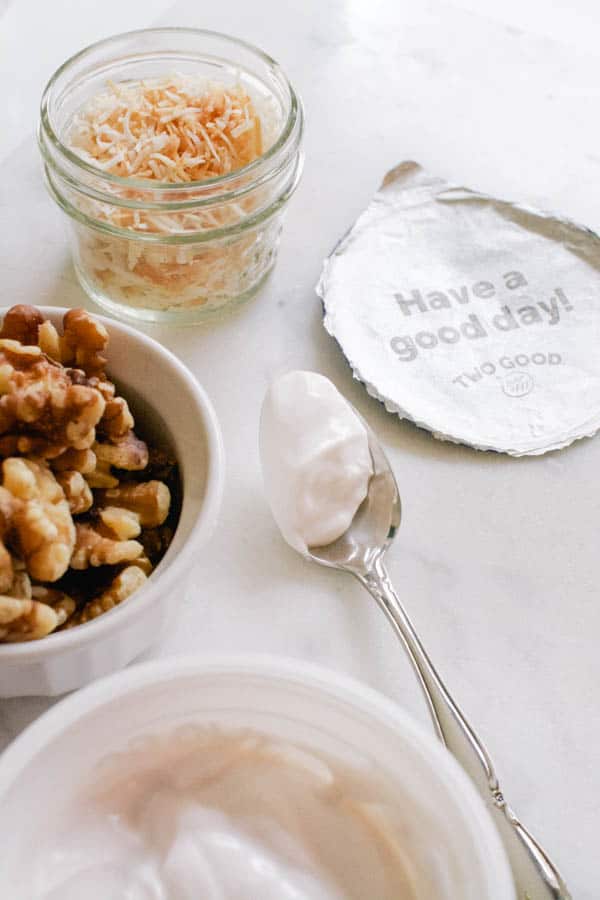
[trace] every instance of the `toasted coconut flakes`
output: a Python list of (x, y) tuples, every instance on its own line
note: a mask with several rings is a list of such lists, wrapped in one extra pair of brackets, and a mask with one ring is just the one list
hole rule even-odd
[[(253, 161), (274, 143), (281, 126), (281, 111), (275, 100), (258, 91), (253, 99), (241, 84), (226, 87), (201, 77), (174, 73), (168, 77), (123, 84), (109, 84), (107, 89), (93, 98), (74, 116), (63, 138), (73, 151), (99, 170), (124, 177), (174, 184), (208, 179), (233, 172)], [(240, 293), (259, 264), (266, 268), (273, 250), (255, 246), (255, 235), (246, 235), (230, 245), (193, 244), (175, 245), (136, 242), (136, 235), (195, 234), (231, 225), (244, 220), (267, 197), (263, 191), (239, 201), (176, 211), (125, 208), (116, 203), (87, 201), (90, 215), (131, 232), (132, 240), (97, 234), (83, 235), (81, 249), (91, 278), (129, 304), (157, 308), (203, 303), (208, 296)], [(116, 197), (143, 199), (133, 188), (107, 184), (107, 192), (114, 192)]]
[(109, 83), (108, 90), (94, 97), (74, 118), (67, 138), (71, 147), (87, 161), (112, 174), (172, 182), (194, 181), (226, 174), (246, 165), (262, 153), (261, 123), (251, 99), (241, 85), (231, 87), (190, 76), (171, 77), (124, 84)]

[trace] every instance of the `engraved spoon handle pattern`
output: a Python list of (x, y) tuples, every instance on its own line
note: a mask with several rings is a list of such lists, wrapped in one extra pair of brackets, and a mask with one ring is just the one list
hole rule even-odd
[(491, 810), (509, 856), (517, 889), (518, 900), (573, 900), (562, 877), (542, 848), (522, 824), (504, 799), (490, 756), (448, 691), (429, 658), (404, 608), (393, 587), (380, 555), (366, 571), (353, 573), (375, 599), (405, 647), (423, 689), (438, 737), (468, 773)]

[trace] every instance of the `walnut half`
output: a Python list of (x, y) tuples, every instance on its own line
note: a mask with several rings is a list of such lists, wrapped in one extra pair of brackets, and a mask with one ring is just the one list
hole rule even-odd
[(141, 587), (146, 580), (146, 576), (140, 567), (133, 565), (125, 568), (116, 576), (109, 588), (98, 597), (88, 602), (81, 611), (75, 614), (66, 624), (67, 628), (87, 622), (98, 617), (121, 603)]
[(87, 512), (93, 506), (93, 497), (92, 492), (83, 475), (79, 472), (75, 470), (66, 470), (68, 471), (57, 472), (55, 477), (62, 488), (68, 503), (71, 514), (76, 515)]
[(37, 585), (32, 587), (32, 598), (36, 601), (44, 604), (52, 608), (57, 617), (57, 623), (56, 627), (60, 627), (72, 616), (76, 609), (76, 605), (75, 600), (62, 591), (41, 585)]
[(48, 605), (29, 599), (23, 599), (5, 596), (0, 596), (0, 642), (18, 642), (41, 639), (55, 630), (59, 622), (59, 618), (56, 612)]
[(141, 544), (133, 540), (115, 540), (100, 533), (90, 525), (78, 523), (76, 527), (76, 544), (70, 562), (71, 568), (78, 570), (86, 569), (90, 566), (115, 565), (131, 561), (142, 555), (143, 549)]
[(2, 462), (3, 484), (15, 500), (15, 507), (12, 519), (12, 528), (17, 551), (24, 561), (28, 572), (35, 580), (54, 582), (66, 572), (75, 543), (75, 528), (64, 492), (51, 470), (43, 464), (26, 459), (13, 457)]
[(0, 339), (0, 431), (3, 455), (20, 454), (32, 454), (37, 457), (52, 458), (70, 448), (81, 450), (91, 447), (96, 437), (95, 429), (105, 411), (105, 400), (101, 393), (93, 387), (76, 383), (69, 372), (43, 354), (38, 346), (25, 346), (8, 339)]
[(137, 514), (141, 525), (145, 528), (152, 528), (163, 524), (169, 513), (171, 498), (169, 488), (161, 481), (149, 481), (141, 483), (124, 483), (110, 489), (98, 492), (97, 501), (99, 506), (113, 506), (127, 509)]

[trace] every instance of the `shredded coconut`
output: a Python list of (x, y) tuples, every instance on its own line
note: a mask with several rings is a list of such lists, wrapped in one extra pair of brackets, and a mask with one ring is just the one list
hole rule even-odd
[[(259, 91), (252, 97), (240, 82), (229, 86), (195, 75), (175, 75), (151, 80), (108, 84), (107, 89), (94, 96), (73, 116), (64, 138), (70, 149), (102, 173), (174, 184), (201, 181), (236, 171), (258, 157), (275, 142), (281, 126), (281, 112), (274, 98)], [(138, 199), (144, 195), (132, 188), (106, 183), (102, 188), (114, 198), (114, 202), (83, 198), (79, 204), (90, 217), (131, 232), (131, 238), (103, 235), (78, 226), (78, 268), (94, 293), (105, 294), (115, 301), (137, 308), (168, 309), (200, 305), (219, 306), (252, 289), (274, 263), (280, 227), (279, 217), (249, 233), (242, 233), (228, 241), (173, 245), (166, 243), (144, 244), (136, 239), (136, 233), (165, 235), (201, 233), (236, 224), (270, 201), (269, 191), (262, 187), (239, 199), (180, 211), (131, 208), (118, 202), (120, 197)]]
[(199, 77), (173, 75), (166, 78), (124, 83), (110, 83), (108, 89), (92, 98), (73, 118), (67, 137), (70, 147), (86, 161), (106, 172), (123, 177), (145, 178), (174, 183), (198, 181), (227, 174), (246, 165), (262, 154), (261, 122), (250, 97), (241, 84), (228, 86)]

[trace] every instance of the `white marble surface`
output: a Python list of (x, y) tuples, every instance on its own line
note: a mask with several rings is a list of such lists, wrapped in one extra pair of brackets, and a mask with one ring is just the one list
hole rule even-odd
[[(304, 562), (281, 542), (263, 500), (256, 447), (258, 409), (268, 381), (287, 367), (313, 367), (332, 377), (379, 433), (394, 464), (404, 499), (404, 524), (389, 559), (393, 577), (442, 673), (492, 750), (510, 800), (563, 868), (576, 900), (596, 899), (600, 789), (597, 763), (600, 726), (598, 707), (600, 612), (598, 599), (599, 437), (542, 458), (515, 460), (437, 443), (429, 435), (386, 414), (352, 379), (341, 355), (321, 327), (321, 309), (313, 290), (323, 257), (367, 201), (384, 171), (402, 159), (414, 158), (455, 182), (552, 207), (600, 230), (600, 127), (598, 118), (600, 13), (594, 0), (556, 2), (399, 0), (254, 0), (223, 0), (210, 6), (185, 0), (172, 6), (163, 0), (84, 2), (0, 1), (0, 73), (5, 87), (0, 142), (0, 267), (3, 305), (22, 302), (76, 305), (84, 299), (73, 273), (58, 214), (42, 187), (34, 136), (37, 104), (44, 81), (65, 57), (98, 36), (157, 22), (201, 26), (236, 33), (264, 47), (282, 62), (304, 98), (307, 116), (305, 177), (289, 211), (279, 265), (260, 298), (234, 316), (204, 328), (149, 330), (189, 364), (212, 396), (223, 427), (228, 460), (228, 478), (220, 528), (197, 568), (198, 593), (184, 602), (179, 620), (150, 657), (219, 650), (282, 653), (319, 662), (352, 674), (383, 691), (425, 723), (425, 710), (412, 674), (380, 614), (353, 582)], [(2, 701), (0, 708), (0, 747), (50, 705), (48, 699)]]

